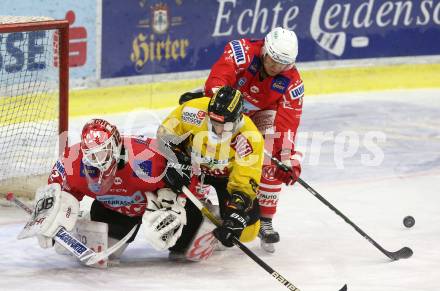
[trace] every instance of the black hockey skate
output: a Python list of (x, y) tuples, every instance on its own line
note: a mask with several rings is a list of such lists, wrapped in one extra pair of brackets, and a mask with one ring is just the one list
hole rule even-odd
[(260, 242), (261, 248), (267, 252), (271, 253), (275, 252), (275, 248), (273, 244), (279, 242), (280, 238), (279, 233), (275, 231), (272, 225), (272, 219), (270, 218), (260, 218), (260, 224), (261, 222), (259, 233)]

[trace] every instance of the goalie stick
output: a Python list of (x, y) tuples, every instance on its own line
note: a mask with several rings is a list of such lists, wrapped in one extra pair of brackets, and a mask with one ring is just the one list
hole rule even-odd
[[(102, 252), (97, 253), (88, 247), (76, 238), (69, 232), (65, 228), (61, 227), (58, 230), (54, 238), (55, 241), (65, 248), (86, 265), (90, 266), (99, 262), (100, 261), (105, 259), (124, 245), (127, 240), (132, 236), (136, 229), (135, 225), (128, 234), (114, 245), (107, 249)], [(13, 202), (17, 206), (26, 212), (30, 215), (34, 211), (14, 196), (11, 192), (6, 195), (7, 200)]]
[[(340, 211), (322, 196), (309, 185), (304, 181), (300, 178), (296, 181), (300, 184), (313, 195), (333, 211), (347, 223), (350, 225), (369, 242), (389, 258), (394, 261), (401, 259), (405, 259), (410, 258), (413, 254), (412, 249), (408, 247), (404, 247), (394, 252), (389, 251), (385, 249), (378, 243), (374, 240)], [(269, 153), (265, 151), (265, 155), (271, 159), (277, 166), (285, 171), (288, 171), (288, 167), (280, 162), (279, 160), (274, 157), (272, 157)]]
[[(273, 269), (242, 243), (240, 242), (238, 238), (234, 236), (233, 239), (233, 243), (249, 257), (258, 264), (265, 270), (273, 277), (287, 288), (292, 291), (301, 291), (294, 284), (289, 281), (284, 277)], [(203, 205), (189, 189), (185, 186), (183, 186), (182, 189), (183, 192), (193, 203), (212, 223), (218, 227), (221, 226), (220, 221), (210, 212), (208, 208)], [(347, 291), (347, 286), (346, 284), (338, 291)]]

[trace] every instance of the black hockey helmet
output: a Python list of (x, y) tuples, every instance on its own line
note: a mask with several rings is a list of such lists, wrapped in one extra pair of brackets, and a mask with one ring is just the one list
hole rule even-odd
[(210, 102), (208, 108), (208, 114), (210, 119), (220, 123), (233, 122), (235, 123), (241, 119), (243, 112), (243, 100), (241, 92), (229, 86), (223, 86), (215, 93)]
[(232, 136), (242, 124), (243, 108), (243, 99), (240, 91), (228, 86), (224, 86), (217, 91), (212, 98), (208, 106), (208, 126), (209, 132), (215, 135), (210, 135), (212, 141), (223, 141)]

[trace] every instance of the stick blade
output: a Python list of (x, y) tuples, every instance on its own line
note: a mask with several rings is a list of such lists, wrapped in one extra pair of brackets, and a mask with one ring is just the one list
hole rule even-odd
[(411, 248), (407, 247), (403, 247), (403, 248), (395, 252), (391, 252), (389, 253), (389, 257), (393, 260), (406, 259), (410, 258), (413, 254), (413, 252)]
[(346, 284), (338, 291), (347, 291), (347, 284)]

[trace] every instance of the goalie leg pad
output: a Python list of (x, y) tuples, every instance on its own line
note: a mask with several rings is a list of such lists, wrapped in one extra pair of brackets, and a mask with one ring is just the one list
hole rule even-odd
[[(96, 252), (101, 252), (106, 250), (109, 246), (108, 229), (108, 225), (105, 223), (93, 221), (86, 219), (79, 219), (72, 232), (72, 235), (82, 242), (88, 247), (92, 249)], [(64, 247), (57, 243), (55, 243), (54, 249), (58, 254), (65, 255), (72, 255)], [(91, 265), (91, 267), (102, 268), (106, 268), (107, 266), (108, 260), (102, 260), (95, 264)]]
[[(59, 227), (64, 227), (67, 231), (71, 231), (74, 227), (76, 223), (79, 211), (79, 201), (74, 196), (67, 192), (61, 190), (60, 184), (51, 184), (42, 188), (37, 194), (36, 198), (38, 198), (35, 211), (37, 211), (37, 216), (40, 211), (47, 211), (47, 217), (40, 230), (40, 234), (49, 237), (54, 237)], [(51, 209), (50, 205), (52, 200), (53, 205)]]
[(18, 239), (21, 239), (37, 235), (41, 235), (50, 238), (54, 237), (60, 227), (64, 227), (68, 231), (72, 230), (76, 223), (79, 210), (79, 201), (69, 193), (61, 190), (61, 186), (58, 184), (49, 184), (38, 189), (35, 198), (35, 206), (30, 220), (25, 226), (21, 233), (18, 235)]
[(133, 235), (126, 243), (131, 243), (135, 238), (139, 229), (142, 217), (141, 216), (131, 217), (112, 210), (107, 208), (103, 206), (101, 202), (94, 200), (91, 207), (90, 214), (90, 218), (92, 221), (103, 222), (108, 224), (108, 236), (115, 239), (120, 240), (124, 238), (130, 231), (133, 227), (137, 225), (138, 227), (136, 231)]
[(196, 262), (206, 260), (212, 255), (214, 251), (218, 249), (218, 245), (221, 245), (217, 239), (213, 236), (213, 231), (216, 227), (207, 219), (203, 217), (202, 223), (190, 243), (188, 248), (185, 252), (185, 256), (186, 260), (192, 261)]

